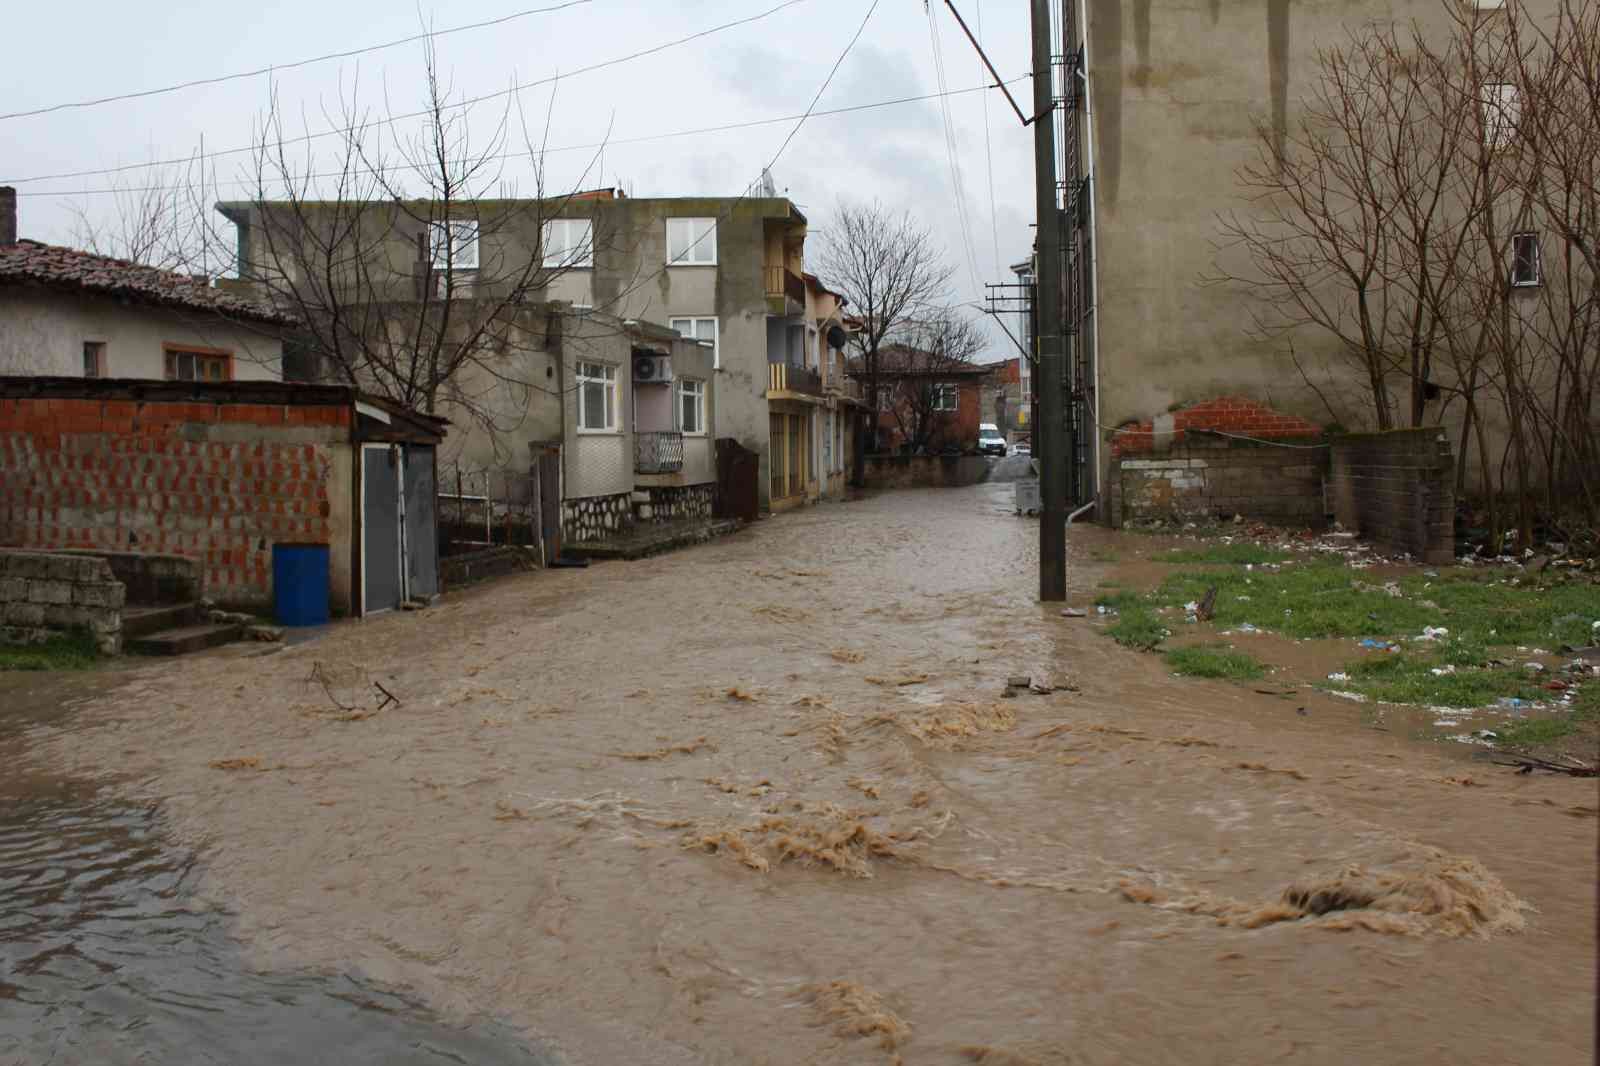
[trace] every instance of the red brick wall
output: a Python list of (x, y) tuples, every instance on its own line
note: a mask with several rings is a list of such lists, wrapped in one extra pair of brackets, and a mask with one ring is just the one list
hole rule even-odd
[(170, 553), (191, 557), (201, 563), (205, 594), (221, 603), (262, 604), (271, 602), (271, 546), (276, 541), (329, 541), (334, 532), (329, 514), (344, 505), (332, 499), (333, 455), (349, 439), (351, 408), (342, 406), (290, 406), (77, 399), (0, 399), (0, 544), (36, 549), (75, 548)]
[(1296, 416), (1287, 415), (1245, 398), (1235, 397), (1220, 397), (1192, 405), (1152, 420), (1119, 428), (1113, 436), (1112, 445), (1113, 454), (1144, 454), (1183, 442), (1189, 430), (1207, 429), (1263, 440), (1318, 438), (1323, 434), (1322, 428)]
[[(957, 411), (932, 414), (930, 418), (930, 447), (937, 450), (949, 445), (964, 449), (976, 446), (979, 424), (989, 420), (982, 411), (984, 391), (980, 380), (964, 379), (958, 382)], [(881, 411), (879, 415), (879, 436), (880, 448), (887, 452), (898, 450), (905, 442), (898, 419), (893, 412)]]

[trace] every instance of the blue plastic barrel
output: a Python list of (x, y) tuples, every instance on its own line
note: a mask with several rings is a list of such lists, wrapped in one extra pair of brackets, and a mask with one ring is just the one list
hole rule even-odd
[(325, 624), (329, 621), (330, 581), (330, 549), (326, 543), (274, 543), (273, 550), (274, 617), (277, 623), (286, 626), (308, 626)]

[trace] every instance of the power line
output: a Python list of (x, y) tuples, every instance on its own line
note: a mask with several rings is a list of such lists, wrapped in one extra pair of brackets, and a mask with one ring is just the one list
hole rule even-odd
[[(1002, 277), (1000, 252), (998, 242), (997, 212), (994, 180), (993, 155), (988, 106), (988, 96), (984, 95), (982, 102), (984, 125), (988, 191), (991, 220), (992, 249), (994, 257), (995, 277)], [(980, 46), (983, 37), (981, 0), (976, 0), (976, 17)], [(980, 53), (980, 77), (983, 64)]]
[[(977, 294), (982, 292), (971, 235), (971, 227), (966, 205), (964, 183), (958, 159), (959, 148), (947, 100), (942, 94), (940, 102), (947, 158), (950, 165), (954, 195), (969, 277)], [(924, 1), (937, 80), (942, 93), (948, 91), (933, 5)]]
[(344, 59), (462, 32), (501, 25), (537, 14), (551, 13), (593, 2), (591, 0), (569, 0), (552, 6), (523, 10), (492, 19), (436, 31), (429, 31), (375, 45), (326, 54), (298, 61), (261, 67), (250, 71), (192, 80), (164, 87), (58, 104), (29, 110), (0, 114), (0, 121), (49, 114), (65, 110), (86, 108), (122, 101), (147, 98), (198, 87), (214, 85), (307, 66), (336, 59)]
[[(769, 172), (810, 117), (818, 103), (846, 58), (856, 45), (878, 6), (880, 0), (873, 0), (856, 31), (835, 62), (805, 111), (799, 118), (762, 172)], [(649, 275), (630, 286), (611, 301), (613, 307), (619, 306), (627, 297), (663, 274), (672, 263), (668, 262)], [(747, 186), (718, 216), (717, 225), (731, 217), (733, 211), (744, 199), (748, 198), (751, 186)], [(716, 229), (715, 224), (688, 246), (691, 249)]]
[[(646, 57), (686, 43), (730, 29), (756, 22), (808, 0), (784, 0), (775, 6), (760, 13), (722, 24), (623, 56), (589, 65), (564, 74), (554, 75), (525, 84), (445, 105), (444, 110), (459, 110), (493, 99), (507, 98), (540, 86)], [(194, 162), (188, 157), (152, 161), (106, 168), (90, 169), (20, 178), (0, 179), (0, 184), (19, 185), (43, 181), (104, 175)], [(275, 147), (309, 142), (331, 136), (347, 135), (370, 128), (389, 126), (408, 119), (428, 116), (433, 113), (429, 108), (386, 118), (369, 125), (357, 125), (321, 131), (278, 141)], [(255, 152), (259, 146), (252, 145), (214, 152), (206, 158), (215, 159)]]
[[(806, 116), (793, 114), (605, 141), (539, 149), (540, 155), (594, 150), (603, 147), (612, 147), (746, 129), (795, 121)], [(809, 118), (820, 118), (933, 100), (943, 95), (959, 96), (993, 89), (993, 83), (939, 92), (809, 112)], [(164, 191), (167, 185), (134, 186), (24, 191), (18, 193), (19, 197), (70, 197)], [(210, 183), (214, 187), (234, 187), (257, 186), (256, 179), (235, 179)], [(306, 180), (339, 176), (344, 170), (301, 175)], [(506, 152), (484, 158), (484, 162), (504, 160), (527, 153)], [(410, 163), (374, 168), (386, 174), (411, 168)], [(1005, 82), (1011, 85), (1028, 79), (1030, 75), (1024, 74)]]

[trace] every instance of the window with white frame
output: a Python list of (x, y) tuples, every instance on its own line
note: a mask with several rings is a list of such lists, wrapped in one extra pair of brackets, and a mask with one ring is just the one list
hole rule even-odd
[(667, 226), (668, 265), (715, 265), (717, 261), (717, 247), (716, 218), (668, 218)]
[(617, 393), (617, 372), (614, 366), (579, 362), (577, 366), (578, 404), (577, 426), (580, 432), (613, 432), (616, 428)]
[(1484, 142), (1488, 147), (1498, 149), (1508, 146), (1512, 141), (1520, 115), (1520, 98), (1516, 85), (1507, 83), (1490, 83), (1481, 87), (1480, 94), (1484, 127)]
[(437, 271), (473, 271), (479, 267), (479, 228), (476, 220), (450, 220), (431, 223), (429, 227), (429, 254), (432, 267)]
[(542, 237), (542, 264), (548, 268), (586, 268), (593, 266), (593, 225), (590, 219), (555, 219), (544, 223)]
[(958, 407), (958, 386), (953, 383), (941, 383), (933, 385), (932, 410), (938, 412), (955, 412)]
[(1540, 285), (1542, 281), (1540, 257), (1540, 249), (1538, 235), (1534, 233), (1518, 233), (1512, 237), (1512, 255), (1511, 284), (1516, 287), (1534, 287)]
[(718, 335), (718, 320), (714, 317), (677, 317), (669, 319), (669, 327), (685, 337), (710, 344), (713, 356), (713, 369), (720, 366)]
[(691, 379), (678, 379), (677, 383), (679, 398), (679, 428), (682, 433), (689, 435), (703, 435), (707, 432), (705, 418), (705, 382)]

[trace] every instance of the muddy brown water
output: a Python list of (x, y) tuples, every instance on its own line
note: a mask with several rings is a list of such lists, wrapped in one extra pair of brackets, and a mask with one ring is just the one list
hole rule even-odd
[(179, 1063), (279, 1064), (283, 1062), (435, 1065), (446, 1063), (536, 1064), (547, 1062), (505, 1027), (481, 1022), (469, 1028), (440, 1022), (425, 1006), (347, 974), (255, 971), (248, 967), (223, 910), (197, 904), (188, 890), (196, 871), (196, 854), (167, 840), (158, 805), (120, 799), (114, 790), (55, 775), (28, 758), (27, 735), (44, 724), (69, 729), (76, 704), (119, 684), (119, 671), (90, 675), (0, 675), (0, 756), (6, 769), (0, 777), (0, 1063)]
[[(1170, 678), (1157, 657), (1122, 651), (1085, 621), (1034, 603), (1037, 523), (1012, 516), (1008, 484), (938, 492), (904, 492), (782, 516), (729, 539), (648, 561), (515, 577), (420, 612), (375, 619), (270, 655), (253, 648), (136, 670), (118, 690), (28, 737), (42, 768), (75, 780), (114, 779), (122, 803), (158, 803), (165, 835), (200, 859), (185, 881), (193, 906), (222, 910), (252, 973), (348, 973), (425, 1005), (445, 1025), (499, 1019), (567, 1063), (750, 1063), (1585, 1062), (1594, 1051), (1595, 784), (1510, 773), (1361, 725), (1358, 707), (1310, 714), (1247, 687)], [(1108, 534), (1073, 529), (1072, 597), (1086, 604), (1105, 571), (1084, 550)], [(1018, 673), (1078, 689), (1000, 699), (1006, 677)], [(401, 699), (377, 712), (376, 681)]]

